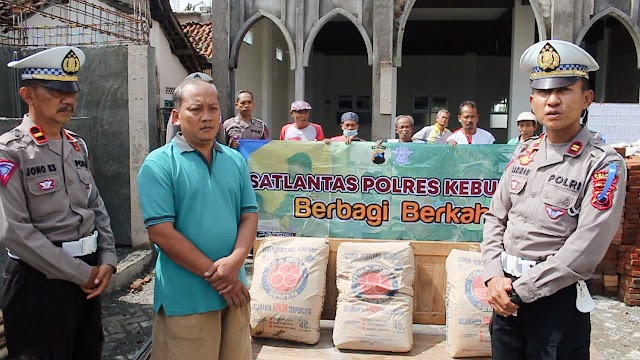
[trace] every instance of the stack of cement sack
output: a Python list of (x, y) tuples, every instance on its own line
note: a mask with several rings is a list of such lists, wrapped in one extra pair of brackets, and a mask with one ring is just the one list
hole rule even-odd
[(411, 350), (413, 343), (412, 323), (413, 311), (414, 253), (408, 242), (388, 242), (384, 243), (341, 243), (337, 255), (337, 287), (339, 292), (333, 336), (334, 345), (339, 349), (364, 350), (399, 352), (407, 352)]
[(326, 238), (305, 238), (285, 237), (283, 238), (267, 238), (255, 255), (254, 273), (250, 290), (251, 300), (251, 335), (255, 337), (264, 337), (288, 340), (311, 344), (318, 343), (320, 335), (320, 320), (325, 292), (326, 274), (329, 250)]
[(457, 250), (453, 249), (447, 258), (446, 263), (447, 280), (446, 285), (446, 322), (447, 326), (446, 349), (453, 358), (491, 356), (491, 344), (489, 328), (492, 313), (492, 309), (487, 300), (487, 289), (484, 284), (481, 254), (477, 252)]

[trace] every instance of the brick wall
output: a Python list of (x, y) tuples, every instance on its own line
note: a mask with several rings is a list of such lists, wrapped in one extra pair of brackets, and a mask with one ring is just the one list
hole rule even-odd
[(619, 299), (630, 305), (640, 305), (640, 234), (638, 230), (640, 215), (640, 157), (625, 159), (628, 177), (625, 203), (623, 213), (619, 228), (612, 241), (602, 261), (598, 266), (592, 278), (592, 293), (613, 296), (617, 295)]

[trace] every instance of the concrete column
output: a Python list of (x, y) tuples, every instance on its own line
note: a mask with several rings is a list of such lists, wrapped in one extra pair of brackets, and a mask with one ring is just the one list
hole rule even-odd
[(295, 80), (295, 95), (296, 99), (305, 99), (305, 69), (303, 65), (303, 58), (305, 34), (304, 28), (305, 10), (305, 1), (300, 1), (296, 3), (295, 16), (295, 37), (296, 67), (294, 72)]
[(508, 133), (509, 138), (515, 137), (519, 134), (516, 122), (517, 115), (521, 112), (530, 110), (529, 97), (531, 90), (529, 83), (529, 76), (519, 68), (519, 61), (523, 51), (535, 42), (535, 28), (536, 26), (535, 17), (530, 6), (521, 4), (518, 0), (513, 9), (512, 33), (511, 72), (511, 77), (509, 98)]
[(574, 26), (574, 0), (552, 0), (551, 15), (551, 39), (558, 40), (563, 40), (573, 42), (574, 38), (573, 30)]
[(393, 2), (389, 1), (381, 1), (376, 3), (373, 9), (373, 55), (372, 78), (372, 139), (385, 139), (390, 137), (392, 133), (390, 130), (392, 120), (391, 116), (395, 113), (395, 84), (396, 72), (392, 65), (393, 47)]
[[(148, 53), (149, 47), (144, 45), (128, 45), (128, 74), (129, 150), (131, 231), (131, 247), (150, 247), (140, 208), (137, 179), (137, 175), (144, 159), (150, 150), (149, 145), (149, 120), (154, 114), (150, 112), (149, 99), (149, 57)], [(156, 58), (151, 54), (151, 59)]]
[[(230, 62), (229, 60), (230, 54), (230, 44), (235, 34), (230, 33), (230, 19), (232, 15), (232, 11), (229, 0), (215, 0), (214, 8), (217, 10), (212, 13), (212, 22), (213, 56), (212, 63), (216, 65), (212, 69), (212, 77), (217, 88), (221, 113), (225, 116), (234, 113), (232, 88)], [(236, 14), (240, 9), (235, 9)]]

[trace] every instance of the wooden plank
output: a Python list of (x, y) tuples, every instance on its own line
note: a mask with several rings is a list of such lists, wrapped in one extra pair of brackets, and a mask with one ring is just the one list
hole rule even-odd
[(333, 321), (321, 321), (320, 340), (316, 345), (309, 345), (270, 339), (252, 338), (253, 359), (284, 360), (305, 359), (362, 360), (420, 359), (437, 359), (441, 360), (452, 359), (446, 352), (445, 345), (445, 333), (441, 327), (414, 325), (413, 332), (413, 346), (410, 352), (406, 353), (359, 351), (339, 350), (334, 347), (332, 337)]
[[(453, 249), (480, 251), (480, 243), (424, 241), (409, 241), (414, 251), (415, 268), (416, 272), (414, 283), (414, 310), (413, 323), (418, 324), (445, 324), (445, 293), (446, 277), (445, 264), (446, 258)], [(342, 242), (379, 242), (384, 240), (360, 239), (339, 239), (329, 238), (329, 256), (325, 297), (322, 315), (323, 320), (333, 320), (335, 316), (338, 293), (336, 285), (336, 267), (337, 249)], [(255, 253), (263, 241), (256, 238)]]

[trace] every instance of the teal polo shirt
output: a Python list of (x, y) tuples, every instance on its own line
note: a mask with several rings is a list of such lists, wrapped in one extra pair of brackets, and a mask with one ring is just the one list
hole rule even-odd
[[(139, 199), (145, 226), (149, 227), (164, 222), (173, 222), (174, 228), (188, 239), (204, 254), (213, 261), (231, 254), (234, 248), (241, 214), (259, 211), (249, 175), (248, 166), (239, 152), (215, 142), (211, 167), (202, 155), (187, 144), (180, 133), (169, 143), (151, 152), (144, 161), (138, 175)], [(154, 309), (157, 313), (162, 306), (168, 316), (202, 313), (226, 308), (226, 301), (203, 278), (178, 265), (156, 246), (159, 254), (156, 264), (154, 298)], [(241, 267), (239, 276), (242, 282), (247, 284), (245, 269)]]
[(517, 137), (510, 139), (507, 143), (508, 145), (519, 144), (520, 144), (520, 136), (517, 136)]

